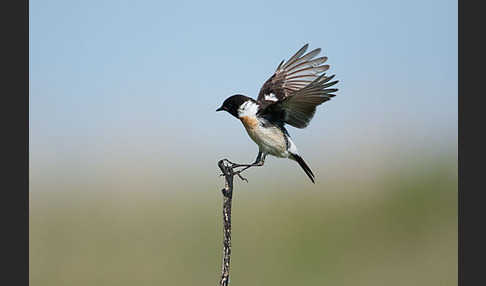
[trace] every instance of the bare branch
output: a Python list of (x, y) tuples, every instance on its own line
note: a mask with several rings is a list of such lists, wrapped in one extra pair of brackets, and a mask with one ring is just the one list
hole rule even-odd
[[(222, 192), (224, 198), (223, 205), (223, 227), (224, 231), (223, 246), (223, 254), (221, 278), (219, 285), (222, 286), (227, 286), (229, 283), (230, 262), (231, 252), (231, 213), (233, 189), (233, 183), (234, 175), (236, 175), (242, 180), (248, 182), (248, 180), (241, 175), (242, 172), (250, 167), (256, 166), (260, 166), (263, 164), (241, 164), (233, 163), (227, 159), (223, 159), (218, 162), (218, 166), (222, 172), (221, 176), (225, 176), (225, 186)], [(244, 167), (242, 170), (236, 171), (234, 169)]]
[(225, 165), (224, 160), (219, 160), (218, 165), (222, 172), (225, 178), (225, 188), (221, 190), (224, 197), (223, 208), (223, 223), (224, 231), (223, 248), (223, 252), (222, 271), (219, 286), (227, 286), (229, 283), (230, 259), (231, 253), (231, 210), (232, 202), (233, 186), (233, 182), (234, 174), (232, 166), (233, 164), (229, 165)]

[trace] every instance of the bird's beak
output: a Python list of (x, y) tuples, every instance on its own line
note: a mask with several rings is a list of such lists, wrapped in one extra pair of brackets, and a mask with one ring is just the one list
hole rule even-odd
[(225, 109), (222, 107), (219, 108), (215, 110), (217, 111), (221, 111)]

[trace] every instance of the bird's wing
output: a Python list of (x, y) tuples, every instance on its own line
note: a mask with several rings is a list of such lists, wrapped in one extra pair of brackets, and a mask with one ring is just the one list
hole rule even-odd
[(258, 113), (273, 120), (283, 122), (298, 128), (304, 128), (308, 125), (314, 114), (316, 106), (321, 104), (334, 96), (333, 92), (338, 90), (330, 87), (339, 81), (329, 82), (335, 76), (326, 77), (324, 72), (329, 69), (329, 65), (322, 65), (327, 59), (327, 57), (313, 58), (320, 52), (319, 48), (304, 54), (309, 44), (306, 44), (286, 62), (282, 61), (277, 68), (274, 74), (265, 82), (260, 91), (257, 101), (260, 106)]

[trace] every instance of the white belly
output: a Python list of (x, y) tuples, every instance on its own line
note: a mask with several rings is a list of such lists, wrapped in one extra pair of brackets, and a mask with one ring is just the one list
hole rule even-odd
[(279, 157), (287, 158), (289, 156), (289, 152), (287, 150), (287, 145), (284, 133), (276, 126), (262, 127), (256, 118), (257, 117), (240, 117), (241, 120), (250, 137), (259, 147), (262, 152), (270, 154)]

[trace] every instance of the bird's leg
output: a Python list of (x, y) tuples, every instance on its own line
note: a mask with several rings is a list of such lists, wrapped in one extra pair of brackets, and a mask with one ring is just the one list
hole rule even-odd
[(241, 173), (247, 169), (251, 167), (259, 166), (263, 166), (267, 154), (266, 153), (264, 154), (261, 152), (259, 152), (255, 161), (253, 164), (241, 164), (234, 167), (244, 167), (244, 168), (238, 171), (234, 172), (234, 174), (238, 175), (240, 178), (241, 179), (245, 181), (249, 181), (247, 179), (241, 176)]
[(259, 152), (256, 159), (254, 163), (250, 164), (241, 164), (232, 162), (227, 159), (223, 159), (223, 161), (224, 161), (231, 165), (232, 168), (247, 167), (258, 166), (262, 166), (262, 163), (259, 161), (262, 161), (262, 152)]
[(234, 163), (225, 158), (223, 159), (222, 160), (228, 163), (233, 166), (235, 165), (239, 165), (236, 163)]
[[(223, 159), (223, 161), (225, 161), (230, 164), (230, 166), (232, 169), (241, 167), (245, 167), (239, 171), (233, 172), (233, 175), (236, 175), (241, 179), (245, 181), (249, 181), (247, 179), (242, 176), (241, 175), (242, 172), (251, 167), (259, 166), (263, 166), (267, 154), (259, 151), (259, 152), (256, 159), (254, 163), (250, 164), (240, 164), (234, 163), (230, 161), (227, 159)], [(223, 175), (225, 174), (221, 174), (221, 176)]]
[(238, 164), (233, 167), (246, 167), (238, 172), (241, 172), (251, 167), (258, 166), (263, 166), (266, 155), (259, 151), (259, 152), (256, 159), (254, 163), (250, 164)]

